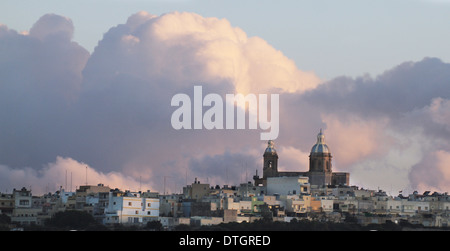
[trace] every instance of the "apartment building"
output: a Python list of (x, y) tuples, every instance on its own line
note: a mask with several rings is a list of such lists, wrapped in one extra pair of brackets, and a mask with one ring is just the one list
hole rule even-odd
[(113, 191), (109, 193), (108, 205), (105, 209), (105, 216), (103, 222), (105, 225), (120, 224), (144, 224), (150, 221), (158, 219), (159, 215), (160, 202), (159, 198), (151, 198), (142, 196), (142, 192), (128, 192)]
[(14, 202), (14, 208), (11, 215), (11, 222), (16, 223), (23, 225), (29, 225), (34, 224), (38, 225), (41, 223), (38, 219), (38, 214), (42, 212), (42, 208), (38, 207), (33, 207), (33, 197), (31, 191), (25, 188), (18, 190), (14, 189), (12, 195)]

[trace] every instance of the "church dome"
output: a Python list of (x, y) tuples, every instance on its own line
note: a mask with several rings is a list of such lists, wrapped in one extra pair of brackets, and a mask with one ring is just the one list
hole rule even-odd
[(322, 132), (322, 128), (317, 136), (317, 143), (312, 147), (311, 152), (312, 153), (330, 153), (330, 151), (326, 143), (325, 142), (325, 137), (323, 133)]
[(266, 149), (265, 148), (265, 153), (276, 154), (277, 154), (274, 144), (274, 141), (273, 140), (269, 140), (268, 143), (268, 145)]

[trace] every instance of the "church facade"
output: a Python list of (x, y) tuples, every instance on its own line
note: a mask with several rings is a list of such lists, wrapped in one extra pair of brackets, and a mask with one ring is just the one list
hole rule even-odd
[(329, 148), (325, 141), (324, 135), (320, 129), (320, 132), (317, 136), (317, 143), (312, 147), (309, 159), (309, 171), (305, 172), (282, 172), (278, 171), (278, 155), (273, 140), (268, 141), (268, 145), (263, 156), (263, 177), (261, 178), (257, 175), (254, 176), (255, 185), (266, 185), (267, 178), (272, 177), (279, 177), (304, 176), (309, 178), (309, 182), (312, 187), (319, 187), (331, 185), (349, 185), (350, 174), (343, 172), (332, 172), (332, 156)]

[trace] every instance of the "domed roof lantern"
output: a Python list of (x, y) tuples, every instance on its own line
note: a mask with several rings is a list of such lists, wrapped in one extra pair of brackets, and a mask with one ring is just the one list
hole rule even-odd
[(312, 153), (330, 153), (330, 152), (329, 148), (325, 142), (325, 137), (323, 133), (321, 128), (320, 131), (318, 135), (317, 136), (317, 143), (312, 147), (311, 152)]
[(273, 140), (269, 140), (268, 143), (268, 145), (266, 149), (265, 148), (265, 153), (277, 154), (274, 144), (274, 141)]

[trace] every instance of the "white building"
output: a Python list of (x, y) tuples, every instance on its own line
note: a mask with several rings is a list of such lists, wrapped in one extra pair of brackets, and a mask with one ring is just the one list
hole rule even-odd
[(387, 212), (392, 213), (400, 213), (402, 209), (402, 201), (400, 200), (394, 200), (392, 199), (387, 201), (387, 205), (386, 208)]
[(224, 222), (222, 217), (209, 217), (199, 216), (195, 216), (190, 218), (190, 225), (197, 226), (206, 226), (217, 225)]
[(32, 206), (32, 197), (31, 190), (27, 190), (26, 188), (21, 188), (23, 189), (19, 190), (14, 189), (13, 194), (15, 208), (31, 208)]
[(402, 201), (402, 213), (406, 214), (410, 214), (425, 213), (429, 212), (430, 209), (429, 202), (419, 201), (404, 201), (406, 200)]
[(61, 201), (64, 205), (65, 204), (68, 202), (69, 198), (76, 195), (76, 193), (74, 192), (68, 192), (63, 189), (62, 190), (60, 194), (61, 200)]
[(332, 212), (333, 210), (333, 199), (329, 199), (328, 198), (324, 199), (321, 199), (321, 206), (324, 212)]
[(292, 176), (290, 177), (285, 176), (281, 177), (267, 177), (267, 194), (272, 195), (276, 194), (281, 195), (286, 195), (305, 194), (310, 193), (310, 186), (308, 177), (300, 176)]
[(253, 208), (252, 207), (252, 201), (248, 200), (243, 200), (239, 201), (239, 208), (238, 213), (248, 213), (252, 212)]
[(234, 198), (232, 197), (228, 197), (223, 199), (224, 201), (223, 209), (226, 210), (237, 210), (239, 213), (240, 207), (240, 202)]
[(15, 205), (13, 211), (11, 215), (11, 222), (20, 224), (24, 225), (28, 225), (33, 224), (40, 225), (41, 223), (39, 220), (38, 215), (42, 213), (42, 207), (38, 207), (34, 205), (31, 190), (27, 190), (25, 187), (20, 190), (14, 189), (13, 193), (14, 205)]
[(109, 197), (109, 201), (108, 205), (105, 210), (104, 224), (146, 224), (148, 221), (157, 220), (159, 216), (159, 211), (160, 203), (159, 198), (154, 198), (142, 197), (140, 193), (132, 193), (128, 192), (124, 193), (116, 192), (110, 192)]
[(309, 196), (289, 195), (282, 195), (284, 196), (280, 196), (279, 201), (280, 201), (280, 205), (285, 208), (286, 212), (301, 213), (305, 213), (307, 212), (309, 207), (310, 207), (310, 201), (311, 197)]

